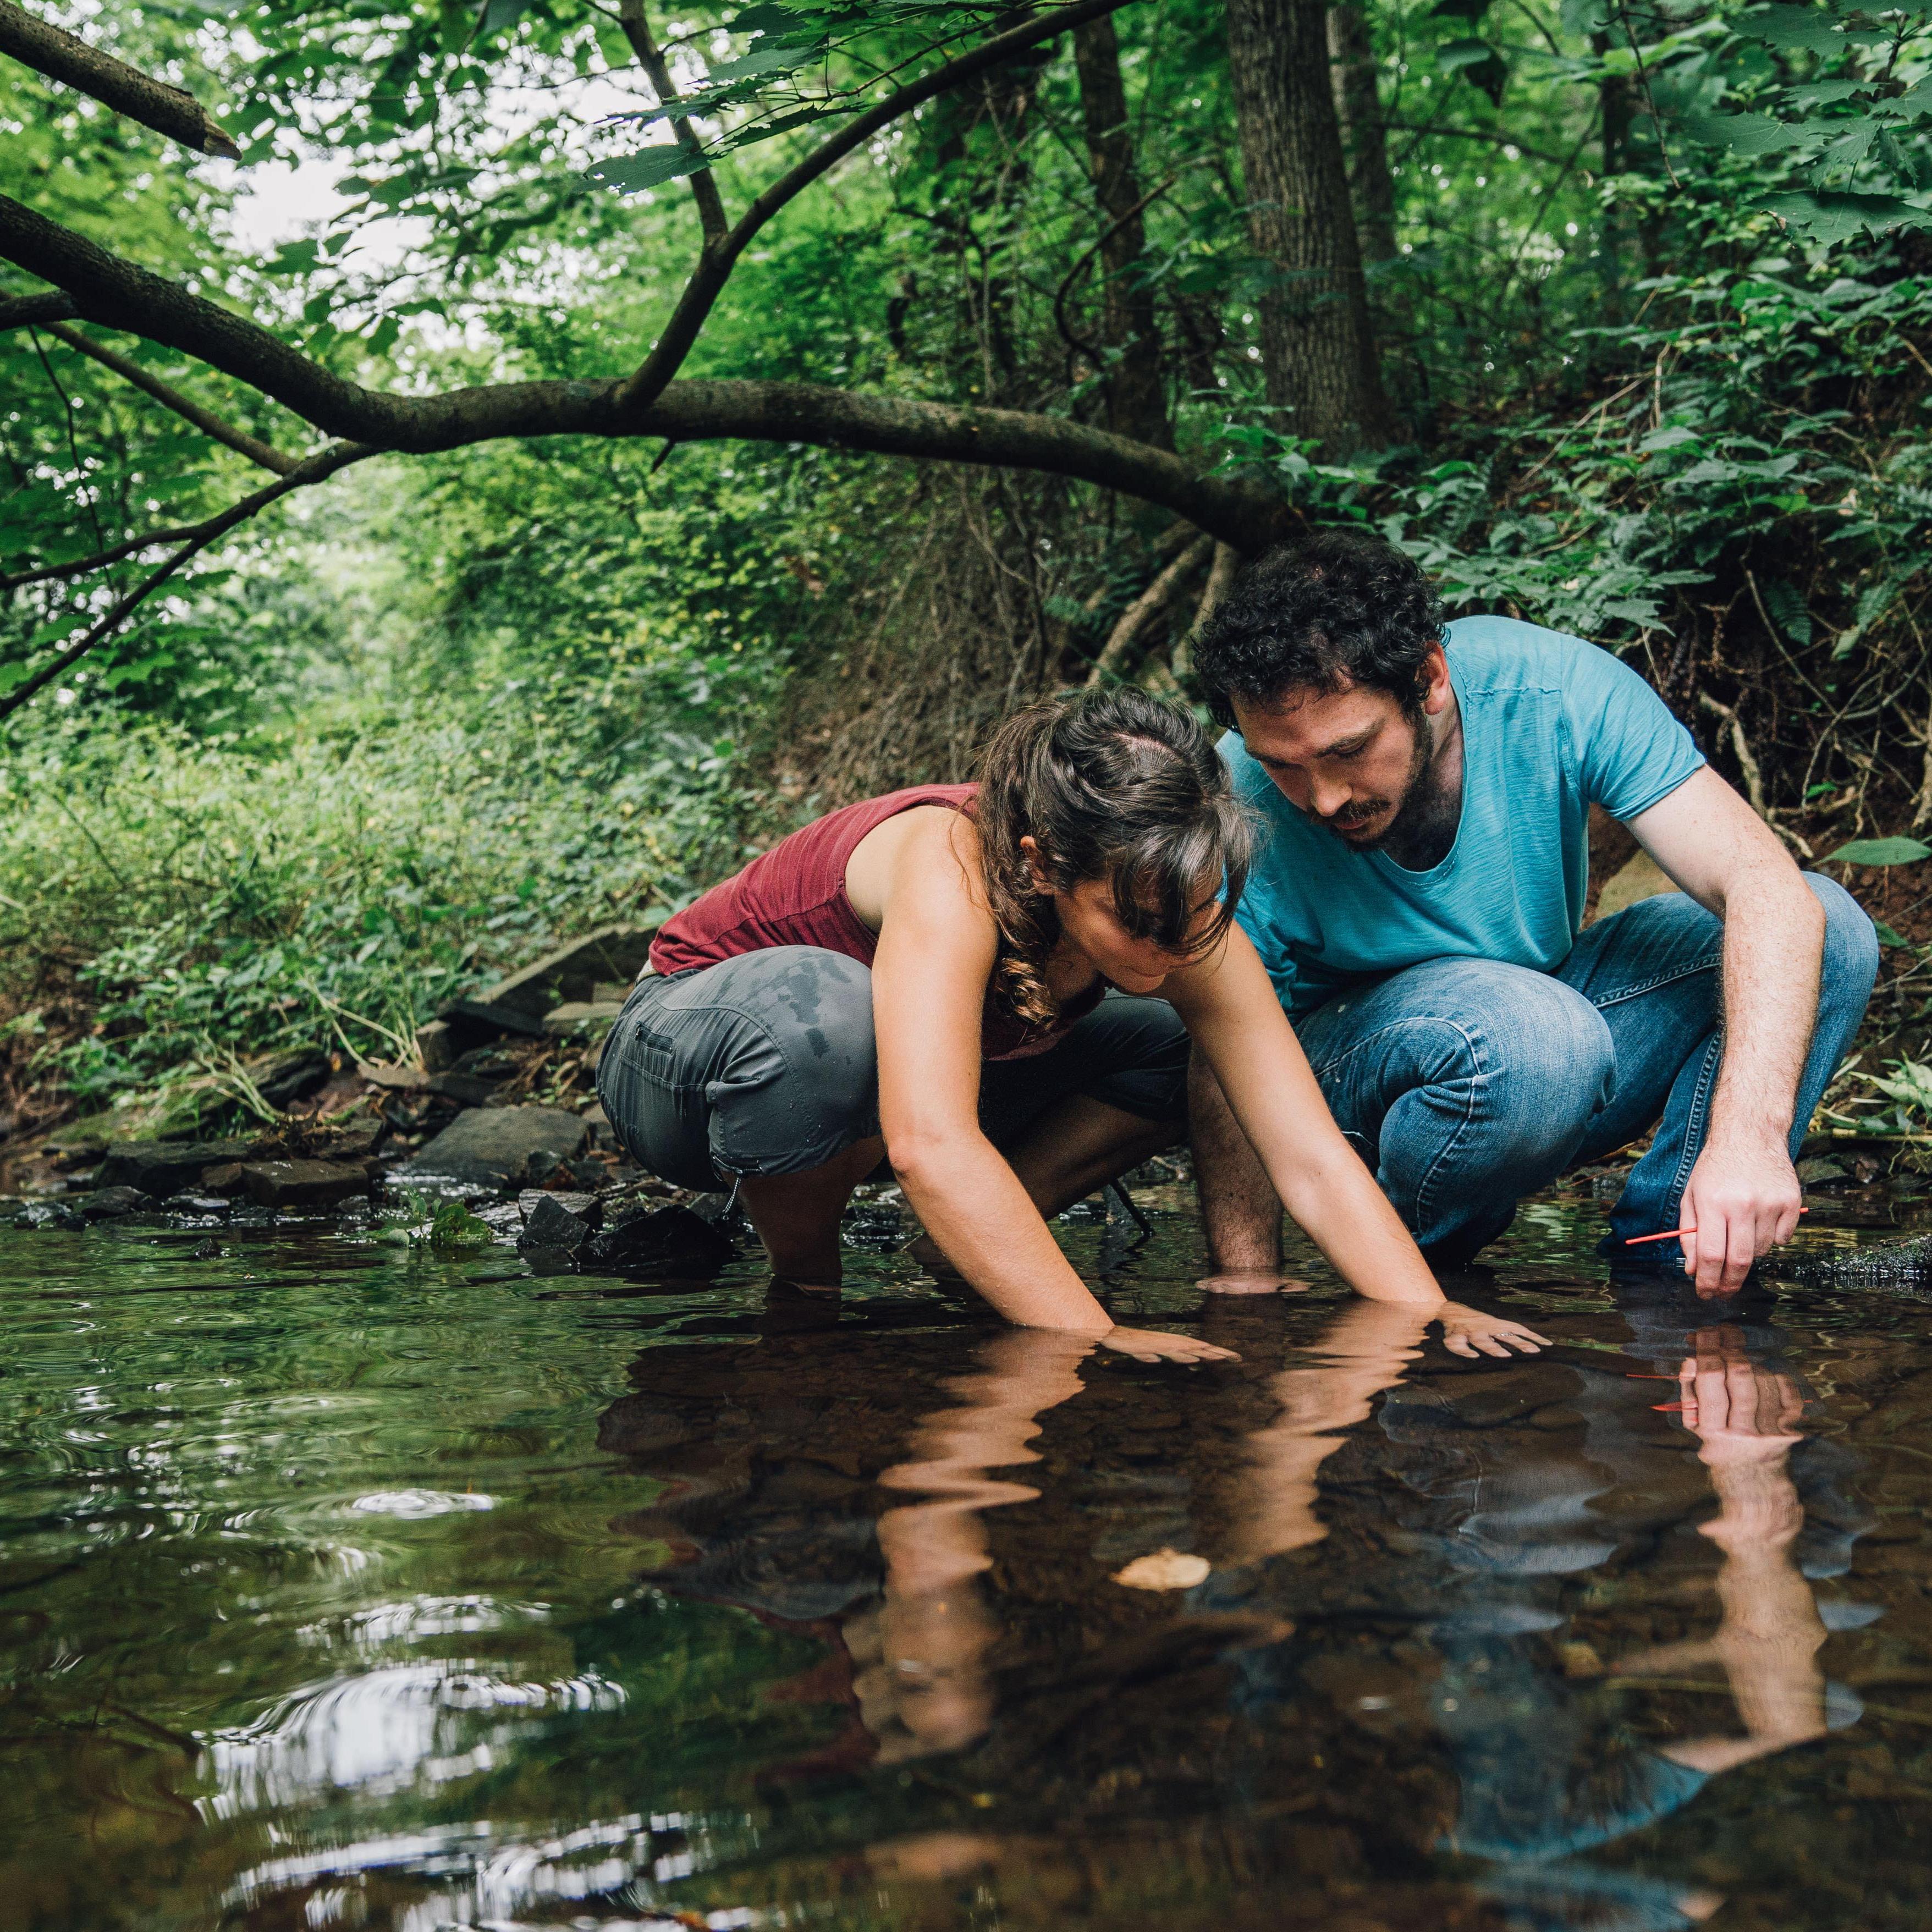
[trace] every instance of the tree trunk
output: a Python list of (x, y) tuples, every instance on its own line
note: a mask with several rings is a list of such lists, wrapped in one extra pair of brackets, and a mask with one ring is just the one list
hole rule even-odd
[(1365, 263), (1372, 266), (1392, 260), (1396, 254), (1394, 194), (1388, 155), (1376, 66), (1366, 5), (1359, 0), (1345, 0), (1328, 10), (1327, 26), (1332, 88), (1349, 179), (1361, 253)]
[[(1599, 92), (1601, 129), (1602, 174), (1606, 183), (1628, 169), (1630, 131), (1634, 114), (1633, 92), (1628, 76), (1610, 73), (1600, 82)], [(1600, 268), (1606, 322), (1614, 325), (1624, 320), (1623, 259), (1628, 241), (1626, 216), (1613, 198), (1605, 205), (1600, 237)], [(1600, 58), (1613, 44), (1607, 33), (1592, 36), (1592, 48)]]
[(1130, 133), (1113, 20), (1103, 15), (1076, 30), (1075, 52), (1090, 171), (1104, 224), (1098, 249), (1102, 283), (1102, 339), (1110, 359), (1103, 380), (1110, 429), (1161, 448), (1173, 448), (1173, 434), (1163, 382), (1162, 349), (1152, 291), (1143, 274), (1144, 232), (1139, 206), (1142, 194)]
[(1293, 412), (1283, 427), (1331, 451), (1388, 443), (1394, 436), (1394, 416), (1381, 382), (1335, 104), (1328, 80), (1327, 12), (1321, 0), (1229, 0), (1228, 17), (1232, 80), (1253, 245), (1282, 274), (1259, 302), (1264, 370), (1269, 402)]

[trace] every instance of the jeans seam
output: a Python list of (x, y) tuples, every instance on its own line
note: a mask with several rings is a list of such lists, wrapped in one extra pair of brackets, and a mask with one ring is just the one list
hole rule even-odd
[(1699, 963), (1652, 976), (1650, 979), (1622, 988), (1601, 998), (1592, 998), (1589, 1003), (1598, 1010), (1638, 997), (1657, 988), (1713, 969), (1721, 963), (1721, 950)]
[(1720, 1069), (1724, 1049), (1724, 1036), (1720, 1031), (1704, 1048), (1704, 1060), (1688, 1113), (1683, 1146), (1666, 1206), (1681, 1214), (1682, 1196), (1695, 1164), (1694, 1148), (1700, 1152), (1704, 1136), (1702, 1128), (1708, 1098)]
[(1487, 1079), (1481, 1069), (1478, 1042), (1467, 1028), (1454, 1020), (1436, 1016), (1408, 1016), (1389, 1023), (1361, 1039), (1317, 1072), (1317, 1080), (1384, 1035), (1417, 1023), (1445, 1027), (1460, 1040), (1469, 1060), (1468, 1090), (1463, 1117), (1416, 1187), (1415, 1216), (1418, 1230), (1427, 1227), (1430, 1216), (1426, 1211), (1434, 1180), (1456, 1150), (1476, 1112), (1478, 1091)]

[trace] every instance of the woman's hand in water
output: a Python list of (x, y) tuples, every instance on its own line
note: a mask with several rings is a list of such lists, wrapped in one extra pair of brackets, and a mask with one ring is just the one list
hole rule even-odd
[(1120, 1352), (1143, 1362), (1168, 1360), (1191, 1364), (1210, 1361), (1232, 1361), (1241, 1359), (1236, 1352), (1184, 1335), (1117, 1326), (1098, 1338), (1101, 1346)]
[(1449, 1301), (1436, 1316), (1442, 1328), (1445, 1346), (1450, 1352), (1473, 1360), (1479, 1353), (1494, 1358), (1508, 1358), (1513, 1350), (1532, 1354), (1552, 1342), (1521, 1323), (1488, 1315), (1466, 1305)]

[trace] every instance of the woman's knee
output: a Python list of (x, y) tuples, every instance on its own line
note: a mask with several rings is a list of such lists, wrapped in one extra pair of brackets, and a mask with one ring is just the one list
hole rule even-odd
[(870, 971), (862, 963), (824, 949), (784, 946), (746, 956), (760, 964), (719, 985), (713, 995), (738, 1021), (731, 1052), (707, 1086), (713, 1160), (724, 1172), (747, 1174), (794, 1174), (815, 1169), (878, 1131), (877, 1067)]

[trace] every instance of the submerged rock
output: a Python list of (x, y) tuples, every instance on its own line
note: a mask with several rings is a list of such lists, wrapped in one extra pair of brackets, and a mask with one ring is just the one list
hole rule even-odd
[(230, 1203), (220, 1196), (194, 1192), (185, 1192), (169, 1197), (160, 1204), (163, 1212), (183, 1216), (225, 1216), (230, 1212)]
[(223, 1252), (220, 1243), (211, 1236), (204, 1239), (190, 1251), (191, 1258), (198, 1260), (209, 1260), (219, 1258)]
[(77, 1231), (88, 1225), (82, 1216), (64, 1202), (38, 1202), (30, 1204), (14, 1216), (13, 1225), (17, 1228)]
[(74, 1204), (80, 1214), (89, 1222), (117, 1218), (153, 1208), (156, 1204), (151, 1197), (130, 1186), (116, 1186), (98, 1188)]
[(593, 1236), (577, 1251), (580, 1264), (587, 1270), (609, 1272), (644, 1268), (698, 1274), (709, 1274), (731, 1258), (735, 1250), (727, 1236), (688, 1208), (670, 1206), (634, 1214)]
[(466, 1111), (392, 1177), (404, 1184), (454, 1181), (505, 1187), (548, 1176), (561, 1161), (575, 1156), (584, 1144), (588, 1131), (580, 1117), (558, 1108), (524, 1106)]

